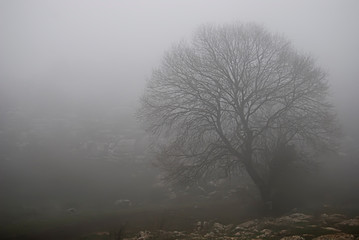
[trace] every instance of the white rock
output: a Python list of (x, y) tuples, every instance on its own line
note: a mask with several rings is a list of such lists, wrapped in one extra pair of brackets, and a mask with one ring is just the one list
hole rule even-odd
[(344, 233), (339, 233), (337, 234), (333, 234), (323, 235), (315, 238), (312, 240), (353, 240), (355, 239), (353, 235)]
[(289, 236), (281, 238), (280, 240), (305, 240), (303, 237), (296, 235), (292, 236)]

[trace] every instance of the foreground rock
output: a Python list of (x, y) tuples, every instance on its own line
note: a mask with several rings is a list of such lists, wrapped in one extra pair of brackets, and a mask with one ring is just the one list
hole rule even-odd
[(355, 239), (354, 235), (350, 234), (342, 233), (338, 234), (331, 234), (325, 235), (318, 237), (317, 237), (312, 240), (355, 240)]
[(231, 224), (227, 225), (216, 222), (204, 221), (199, 221), (195, 224), (193, 232), (175, 231), (165, 231), (161, 230), (152, 232), (146, 231), (142, 231), (132, 237), (124, 238), (128, 240), (139, 240), (166, 239), (170, 240), (181, 239), (199, 240), (204, 239), (235, 240), (246, 240), (250, 239), (263, 240), (305, 240), (309, 239), (314, 240), (359, 240), (359, 216), (354, 218), (350, 218), (340, 214), (323, 214), (318, 217), (301, 213), (295, 213), (275, 218), (264, 218), (251, 220), (237, 225)]

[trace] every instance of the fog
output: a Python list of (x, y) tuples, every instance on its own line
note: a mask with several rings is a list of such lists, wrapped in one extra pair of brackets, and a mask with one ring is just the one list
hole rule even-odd
[(354, 26), (358, 19), (356, 12), (358, 8), (356, 1), (318, 1), (311, 3), (304, 1), (276, 1), (265, 3), (254, 1), (228, 1), (221, 3), (214, 1), (175, 1), (171, 2), (155, 1), (148, 3), (140, 1), (123, 2), (115, 1), (100, 1), (50, 2), (45, 1), (23, 2), (3, 1), (1, 5), (1, 60), (2, 90), (19, 98), (15, 93), (23, 89), (38, 89), (42, 94), (56, 95), (60, 98), (67, 98), (72, 104), (81, 102), (110, 102), (117, 106), (136, 104), (141, 94), (146, 78), (150, 76), (151, 70), (157, 66), (163, 54), (174, 43), (189, 37), (198, 26), (204, 23), (229, 23), (234, 21), (251, 22), (262, 24), (270, 30), (284, 35), (292, 41), (298, 50), (309, 53), (315, 57), (320, 65), (328, 72), (334, 95), (340, 107), (348, 106), (356, 100), (358, 49), (359, 30)]
[[(337, 113), (342, 132), (340, 156), (326, 156), (330, 160), (315, 177), (317, 185), (313, 189), (319, 189), (333, 201), (342, 204), (352, 204), (358, 199), (359, 139), (359, 96), (357, 92), (359, 88), (359, 2), (355, 0), (332, 0), (302, 1), (298, 0), (248, 1), (229, 0), (219, 1), (209, 0), (95, 1), (91, 0), (63, 1), (5, 1), (0, 1), (0, 218), (0, 234), (6, 239), (23, 239), (35, 236), (49, 237), (52, 233), (49, 226), (29, 225), (30, 231), (23, 230), (20, 226), (27, 226), (27, 221), (43, 219), (54, 222), (65, 217), (73, 226), (68, 234), (60, 235), (58, 239), (68, 239), (92, 231), (83, 226), (81, 231), (72, 230), (85, 225), (79, 218), (83, 216), (98, 222), (88, 227), (98, 230), (117, 228), (123, 214), (123, 206), (129, 203), (120, 200), (129, 200), (131, 207), (125, 207), (127, 219), (133, 207), (141, 210), (170, 208), (169, 204), (178, 204), (183, 200), (174, 200), (174, 190), (160, 181), (160, 171), (153, 165), (154, 156), (148, 151), (149, 139), (135, 116), (148, 79), (165, 54), (175, 43), (190, 39), (194, 31), (203, 24), (224, 24), (236, 22), (252, 22), (263, 25), (269, 31), (280, 34), (289, 39), (298, 51), (312, 55), (319, 66), (328, 73), (331, 100)], [(139, 224), (146, 225), (146, 219), (152, 221), (150, 217), (143, 219), (139, 212), (134, 219), (142, 219)], [(75, 209), (77, 219), (69, 219), (68, 209)], [(222, 215), (214, 210), (213, 215), (224, 216), (232, 211), (223, 209)], [(118, 218), (116, 224), (108, 219), (112, 212)], [(187, 197), (189, 207), (198, 200)], [(56, 226), (60, 229), (64, 226), (58, 221)], [(233, 181), (223, 190), (231, 189)], [(251, 213), (244, 211), (243, 219)]]

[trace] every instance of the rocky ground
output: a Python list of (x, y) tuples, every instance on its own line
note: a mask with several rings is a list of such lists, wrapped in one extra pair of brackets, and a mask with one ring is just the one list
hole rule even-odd
[(194, 227), (193, 231), (189, 232), (181, 231), (168, 231), (160, 230), (151, 232), (144, 230), (139, 232), (133, 236), (128, 236), (124, 237), (119, 234), (116, 236), (107, 232), (103, 232), (93, 233), (101, 239), (115, 239), (138, 240), (147, 240), (158, 239), (162, 240), (189, 239), (195, 240), (206, 239), (239, 240), (245, 240), (249, 239), (264, 240), (276, 239), (281, 240), (305, 240), (309, 239), (316, 240), (359, 240), (359, 216), (354, 217), (350, 217), (340, 214), (322, 214), (318, 216), (308, 215), (299, 212), (275, 218), (264, 218), (256, 219), (244, 222), (238, 225), (225, 225), (217, 222), (203, 221), (199, 221)]

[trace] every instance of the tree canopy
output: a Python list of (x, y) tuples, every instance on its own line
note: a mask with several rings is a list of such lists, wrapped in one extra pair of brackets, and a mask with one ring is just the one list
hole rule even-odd
[(331, 105), (327, 102), (328, 88), (325, 73), (317, 66), (311, 57), (297, 52), (286, 38), (269, 32), (262, 27), (255, 24), (244, 24), (236, 23), (222, 26), (206, 25), (199, 28), (189, 42), (182, 41), (166, 53), (160, 66), (154, 70), (145, 90), (139, 115), (148, 131), (155, 136), (154, 146), (158, 153), (158, 164), (165, 172), (168, 180), (192, 182), (209, 174), (213, 170), (221, 168), (230, 173), (234, 173), (243, 168), (258, 187), (264, 201), (270, 200), (270, 183), (276, 164), (300, 158), (309, 158), (325, 149), (332, 148), (336, 128), (334, 123), (335, 119)]

